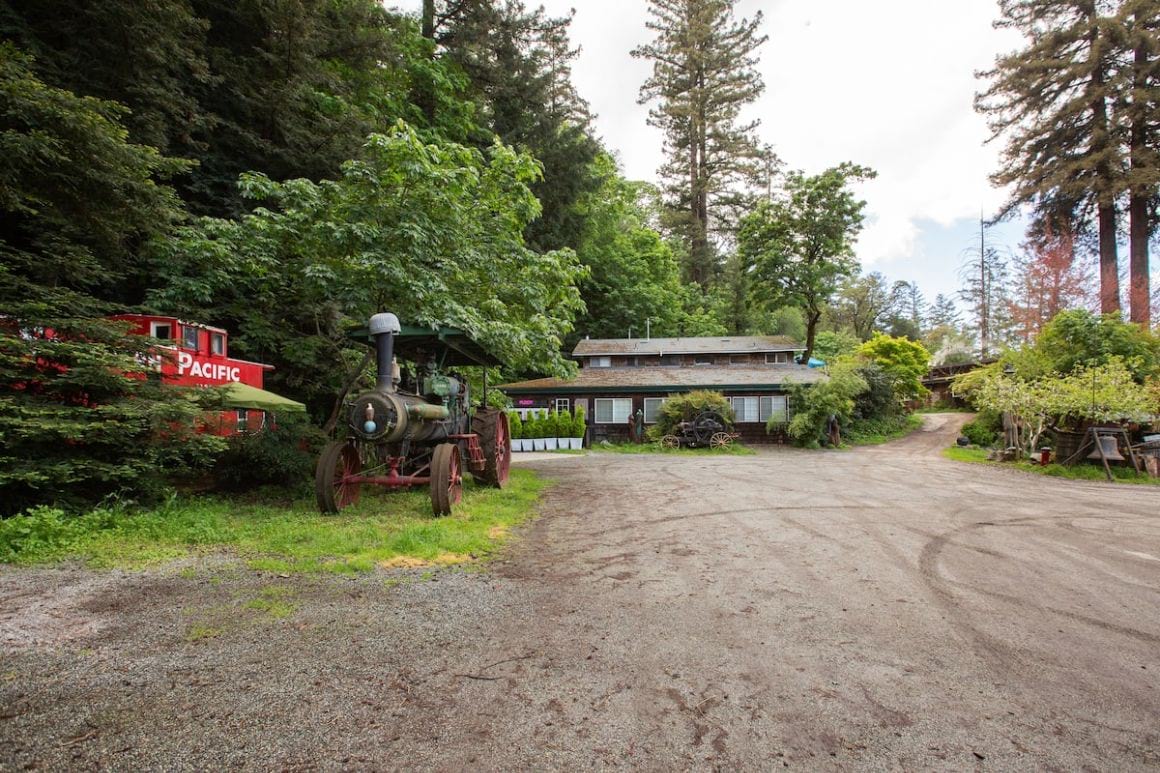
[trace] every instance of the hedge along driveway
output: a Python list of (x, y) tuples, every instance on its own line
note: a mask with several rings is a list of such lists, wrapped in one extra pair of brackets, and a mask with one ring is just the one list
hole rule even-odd
[(335, 515), (320, 515), (311, 497), (281, 503), (269, 496), (175, 498), (163, 507), (139, 513), (107, 509), (72, 518), (48, 507), (0, 523), (0, 562), (34, 564), (78, 558), (95, 567), (141, 567), (212, 550), (226, 550), (241, 556), (251, 568), (270, 571), (354, 573), (384, 567), (463, 563), (490, 555), (505, 541), (510, 529), (534, 515), (546, 482), (527, 470), (512, 470), (509, 486), (503, 490), (484, 488), (465, 480), (463, 500), (450, 517), (432, 517), (427, 489), (400, 492), (364, 487), (360, 503)]

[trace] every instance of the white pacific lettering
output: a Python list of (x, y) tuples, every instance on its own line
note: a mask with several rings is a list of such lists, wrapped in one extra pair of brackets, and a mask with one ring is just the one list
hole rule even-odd
[(184, 375), (188, 372), (188, 376), (223, 381), (240, 381), (240, 368), (223, 364), (204, 362), (194, 359), (189, 353), (179, 352), (178, 362), (179, 375)]

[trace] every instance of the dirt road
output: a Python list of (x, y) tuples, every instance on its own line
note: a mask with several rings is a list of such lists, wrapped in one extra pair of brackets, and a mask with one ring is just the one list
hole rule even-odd
[[(313, 580), (259, 577), (224, 566), (142, 574), (97, 574), (77, 569), (0, 572), (0, 767), (308, 768), (509, 769), (525, 768), (768, 769), (775, 766), (855, 769), (1145, 769), (1160, 766), (1160, 490), (1070, 482), (950, 462), (939, 457), (962, 417), (932, 416), (925, 430), (888, 446), (845, 452), (770, 451), (754, 457), (591, 456), (532, 463), (557, 480), (540, 518), (506, 559), (483, 572)], [(289, 599), (295, 611), (283, 619), (244, 620), (201, 639), (190, 623), (253, 596)]]

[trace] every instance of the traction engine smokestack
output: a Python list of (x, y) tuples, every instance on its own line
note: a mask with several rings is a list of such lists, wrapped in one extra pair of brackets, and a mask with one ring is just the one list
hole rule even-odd
[(379, 392), (390, 393), (395, 391), (394, 379), (393, 356), (394, 336), (402, 330), (397, 316), (392, 313), (379, 313), (372, 316), (369, 322), (369, 334), (374, 338), (377, 358), (376, 369), (377, 373), (376, 388)]

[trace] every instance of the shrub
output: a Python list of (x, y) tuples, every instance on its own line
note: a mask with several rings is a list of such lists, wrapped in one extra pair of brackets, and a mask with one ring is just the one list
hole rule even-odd
[(901, 405), (893, 386), (892, 380), (876, 362), (865, 362), (855, 367), (855, 371), (867, 384), (867, 389), (855, 397), (854, 419), (870, 421), (882, 418), (895, 417), (900, 413)]
[(579, 438), (583, 438), (586, 430), (586, 417), (584, 407), (577, 406), (574, 412), (573, 419), (573, 424), (572, 437)]
[(508, 414), (509, 422), (509, 433), (512, 440), (524, 439), (524, 425), (519, 413), (513, 411)]
[(1003, 431), (1001, 413), (991, 410), (983, 410), (973, 420), (963, 425), (962, 432), (975, 446), (988, 447), (997, 442)]
[(690, 421), (703, 410), (712, 410), (721, 415), (727, 425), (732, 425), (734, 417), (730, 402), (721, 393), (703, 390), (686, 393), (670, 398), (663, 403), (656, 423), (648, 431), (649, 438), (655, 440), (667, 434), (674, 434), (680, 421)]
[[(835, 417), (841, 426), (851, 421), (855, 407), (855, 398), (869, 388), (867, 383), (857, 372), (855, 368), (847, 364), (833, 368), (828, 379), (811, 385), (795, 384), (791, 385), (790, 398), (793, 414), (787, 432), (796, 445), (815, 447), (827, 442), (827, 431), (831, 417)], [(775, 430), (772, 416), (766, 431)]]
[(279, 420), (276, 425), (267, 427), (259, 432), (232, 436), (228, 440), (228, 448), (218, 458), (214, 471), (216, 485), (223, 490), (238, 491), (265, 485), (293, 486), (307, 483), (312, 475), (318, 454), (326, 439), (322, 432), (303, 418), (294, 417)]
[(926, 389), (920, 381), (928, 372), (930, 353), (920, 344), (907, 339), (876, 333), (873, 338), (860, 346), (857, 352), (860, 357), (875, 363), (886, 374), (895, 393), (901, 399), (912, 399), (928, 394)]

